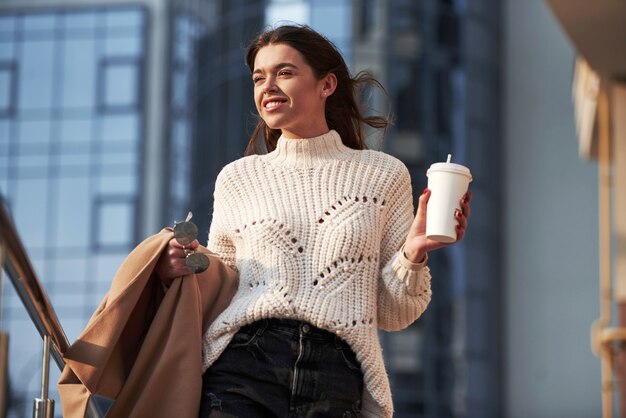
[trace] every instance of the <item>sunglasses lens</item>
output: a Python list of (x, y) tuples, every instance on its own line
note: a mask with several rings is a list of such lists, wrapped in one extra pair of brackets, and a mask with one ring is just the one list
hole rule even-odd
[(193, 253), (186, 257), (186, 263), (187, 267), (193, 274), (197, 274), (203, 272), (208, 268), (209, 264), (209, 258), (205, 254), (199, 253)]
[(179, 243), (184, 246), (189, 244), (197, 238), (198, 232), (197, 226), (194, 223), (185, 221), (178, 223), (174, 226), (174, 236)]

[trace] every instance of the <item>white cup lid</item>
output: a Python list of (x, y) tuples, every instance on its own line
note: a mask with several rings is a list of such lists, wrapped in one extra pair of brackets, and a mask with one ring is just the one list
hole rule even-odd
[(427, 171), (427, 176), (432, 172), (449, 172), (467, 176), (471, 182), (472, 178), (469, 168), (459, 164), (443, 162), (433, 163)]

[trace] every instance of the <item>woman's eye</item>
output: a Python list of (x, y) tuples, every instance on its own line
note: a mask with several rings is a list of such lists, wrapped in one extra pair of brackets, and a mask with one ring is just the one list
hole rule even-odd
[(262, 77), (257, 77), (253, 78), (253, 83), (256, 84), (260, 81), (264, 80), (263, 79)]

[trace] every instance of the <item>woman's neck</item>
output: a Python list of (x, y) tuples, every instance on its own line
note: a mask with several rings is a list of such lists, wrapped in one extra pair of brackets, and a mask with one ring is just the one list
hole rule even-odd
[(287, 139), (317, 138), (331, 131), (325, 121), (322, 123), (313, 125), (303, 130), (298, 130), (298, 132), (291, 131), (287, 130), (281, 130), (281, 136)]
[(277, 164), (283, 166), (295, 166), (309, 168), (325, 164), (333, 160), (344, 158), (356, 151), (347, 147), (342, 143), (341, 138), (336, 131), (332, 130), (322, 135), (311, 138), (288, 138), (283, 135), (279, 138), (275, 150), (265, 157), (273, 164)]

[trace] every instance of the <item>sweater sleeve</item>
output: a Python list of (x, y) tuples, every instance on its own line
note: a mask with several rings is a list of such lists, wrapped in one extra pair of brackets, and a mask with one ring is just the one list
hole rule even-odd
[(431, 292), (430, 283), (431, 277), (429, 268), (425, 265), (427, 260), (418, 264), (411, 263), (403, 254), (400, 249), (406, 238), (414, 216), (413, 210), (411, 180), (407, 168), (401, 164), (388, 192), (388, 205), (387, 218), (382, 233), (381, 250), (381, 275), (378, 286), (377, 318), (379, 327), (388, 331), (402, 330), (413, 322), (423, 313), (431, 299)]
[(214, 201), (212, 218), (209, 230), (207, 249), (215, 254), (227, 265), (237, 271), (236, 264), (236, 249), (232, 239), (232, 231), (233, 227), (229, 225), (229, 214), (233, 213), (228, 209), (229, 199), (233, 198), (232, 194), (228, 192), (228, 183), (222, 171), (218, 176), (216, 180), (214, 195)]

